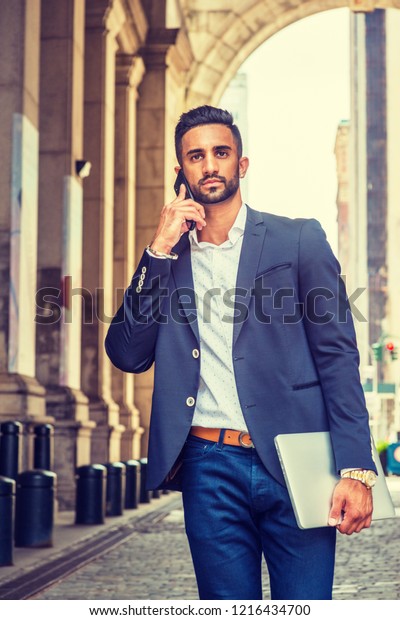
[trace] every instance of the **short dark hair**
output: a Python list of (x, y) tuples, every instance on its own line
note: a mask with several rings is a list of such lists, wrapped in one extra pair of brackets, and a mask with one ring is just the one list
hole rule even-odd
[(184, 134), (191, 129), (200, 125), (213, 124), (221, 124), (227, 126), (231, 130), (236, 145), (239, 159), (243, 151), (242, 140), (239, 129), (234, 123), (233, 115), (226, 110), (207, 105), (203, 105), (182, 114), (176, 127), (175, 132), (175, 149), (178, 162), (182, 166), (182, 139)]

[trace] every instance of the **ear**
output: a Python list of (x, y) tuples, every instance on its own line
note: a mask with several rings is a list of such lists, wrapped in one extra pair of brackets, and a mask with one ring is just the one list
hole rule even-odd
[(242, 157), (239, 161), (239, 176), (240, 178), (244, 178), (247, 172), (249, 165), (249, 159), (246, 157)]
[(174, 169), (176, 174), (178, 174), (181, 169), (181, 167), (179, 166), (175, 166)]

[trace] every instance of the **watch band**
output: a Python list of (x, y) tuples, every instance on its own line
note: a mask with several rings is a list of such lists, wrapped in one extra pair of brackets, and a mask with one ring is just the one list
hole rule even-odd
[(367, 489), (371, 490), (375, 484), (376, 480), (376, 475), (374, 471), (370, 470), (365, 470), (360, 469), (356, 470), (350, 470), (346, 471), (341, 474), (341, 478), (349, 478), (360, 482), (365, 485)]

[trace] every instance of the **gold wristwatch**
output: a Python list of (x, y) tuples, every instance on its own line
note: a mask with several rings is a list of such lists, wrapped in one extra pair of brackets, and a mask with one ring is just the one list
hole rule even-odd
[(377, 476), (375, 472), (371, 470), (351, 470), (342, 474), (340, 478), (348, 478), (359, 481), (365, 485), (368, 489), (372, 489), (376, 482)]

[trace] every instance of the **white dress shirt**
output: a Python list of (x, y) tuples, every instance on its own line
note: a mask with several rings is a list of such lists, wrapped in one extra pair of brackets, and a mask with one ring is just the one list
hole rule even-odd
[(232, 307), (234, 299), (234, 293), (247, 213), (246, 207), (243, 203), (228, 235), (228, 239), (221, 245), (198, 241), (196, 228), (190, 232), (192, 270), (197, 304), (197, 316), (200, 339), (200, 382), (192, 425), (213, 428), (226, 428), (244, 431), (248, 430), (244, 419), (239, 401), (234, 373), (232, 357), (233, 323), (234, 311)]

